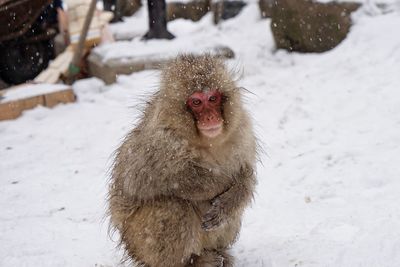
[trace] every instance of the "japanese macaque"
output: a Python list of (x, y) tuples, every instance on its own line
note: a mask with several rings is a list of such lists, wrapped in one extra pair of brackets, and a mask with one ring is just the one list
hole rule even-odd
[(137, 126), (129, 133), (116, 153), (116, 157), (112, 172), (109, 196), (109, 208), (112, 226), (119, 232), (122, 244), (128, 257), (140, 265), (152, 267), (209, 266), (233, 266), (233, 258), (229, 253), (229, 248), (235, 241), (239, 233), (243, 211), (252, 199), (255, 183), (256, 141), (248, 114), (243, 107), (241, 97), (241, 89), (237, 87), (230, 73), (220, 59), (207, 55), (198, 56), (190, 55), (181, 55), (162, 70), (160, 89), (149, 101)]

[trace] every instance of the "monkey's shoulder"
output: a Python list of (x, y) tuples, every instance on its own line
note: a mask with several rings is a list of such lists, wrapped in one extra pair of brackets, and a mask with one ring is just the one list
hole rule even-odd
[(152, 131), (145, 129), (135, 129), (127, 136), (117, 152), (116, 162), (124, 161), (131, 170), (136, 172), (142, 169), (150, 169), (151, 172), (159, 172), (166, 168), (169, 169), (171, 168), (176, 169), (180, 167), (183, 163), (191, 160), (193, 155), (190, 152), (187, 141), (180, 139), (174, 135), (171, 131), (163, 129), (156, 129)]

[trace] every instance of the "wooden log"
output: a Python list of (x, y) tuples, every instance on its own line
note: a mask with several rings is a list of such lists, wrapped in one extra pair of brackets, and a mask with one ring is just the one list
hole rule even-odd
[[(159, 53), (156, 51), (136, 57), (127, 57), (116, 59), (103, 60), (103, 55), (93, 52), (89, 55), (88, 60), (89, 74), (103, 80), (107, 84), (111, 84), (115, 82), (118, 75), (126, 75), (143, 70), (158, 69), (168, 62), (174, 59), (179, 52), (171, 52), (171, 54), (167, 55)], [(229, 59), (235, 57), (233, 50), (225, 46), (216, 46), (206, 51), (211, 54), (218, 57)]]

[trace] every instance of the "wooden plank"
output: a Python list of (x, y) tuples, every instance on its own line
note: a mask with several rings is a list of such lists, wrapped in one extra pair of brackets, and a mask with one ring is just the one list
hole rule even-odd
[(39, 105), (44, 105), (44, 97), (42, 96), (34, 96), (28, 98), (4, 103), (0, 103), (0, 120), (6, 120), (15, 119), (22, 115), (23, 110), (28, 110), (33, 108)]
[(20, 100), (18, 100), (22, 102), (22, 109), (25, 110), (32, 109), (37, 106), (40, 105), (44, 106), (44, 99), (43, 95), (38, 95), (40, 96), (35, 96)]
[(50, 68), (41, 72), (34, 80), (35, 82), (42, 83), (55, 83), (59, 80), (60, 74), (60, 72), (56, 69)]
[[(11, 101), (5, 102), (0, 102), (0, 120), (10, 120), (15, 119), (22, 115), (23, 111), (27, 110), (32, 109), (40, 105), (45, 106), (51, 108), (61, 103), (71, 103), (76, 101), (76, 97), (72, 89), (66, 89), (41, 95), (29, 97), (28, 98)], [(18, 88), (8, 89), (11, 90), (18, 90)]]
[(70, 45), (69, 48), (58, 56), (54, 61), (50, 63), (49, 67), (41, 72), (34, 80), (35, 82), (42, 83), (55, 83), (58, 81), (61, 74), (68, 70), (69, 65), (72, 60), (73, 54), (72, 48)]
[(58, 68), (58, 70), (62, 73), (63, 73), (68, 70), (68, 69), (73, 57), (73, 53), (72, 48), (69, 52), (68, 50), (67, 53), (65, 57), (63, 62), (62, 63)]
[(68, 7), (68, 8), (72, 8), (76, 6), (83, 5), (88, 5), (90, 4), (90, 0), (67, 0), (65, 1)]
[(68, 53), (67, 52), (69, 51), (64, 51), (64, 52), (60, 54), (50, 63), (50, 67), (54, 68), (58, 68), (61, 64), (63, 64), (64, 61), (67, 60)]
[(76, 97), (72, 89), (66, 89), (68, 90), (64, 90), (48, 94), (44, 95), (44, 100), (45, 106), (49, 107), (51, 108), (60, 103), (69, 103), (74, 102), (76, 101)]
[(14, 102), (9, 102), (1, 104), (0, 102), (0, 121), (3, 120), (8, 120), (15, 119), (21, 115), (23, 110), (21, 107), (21, 103), (17, 101), (12, 101)]

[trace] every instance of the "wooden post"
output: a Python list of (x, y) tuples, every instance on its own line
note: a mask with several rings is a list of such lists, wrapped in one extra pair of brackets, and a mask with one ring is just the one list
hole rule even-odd
[(149, 30), (143, 37), (143, 39), (172, 39), (175, 37), (167, 29), (166, 8), (166, 4), (165, 0), (148, 0), (149, 22)]
[(97, 0), (92, 0), (89, 7), (81, 33), (79, 37), (79, 41), (76, 48), (72, 61), (69, 67), (69, 71), (68, 76), (66, 81), (68, 84), (72, 84), (76, 79), (77, 74), (79, 74), (80, 70), (80, 64), (88, 31), (93, 17), (96, 6)]

